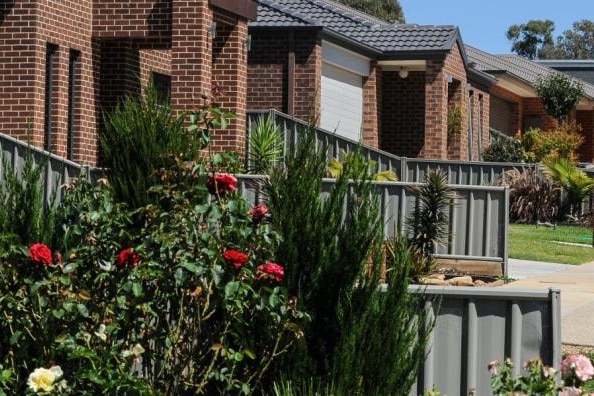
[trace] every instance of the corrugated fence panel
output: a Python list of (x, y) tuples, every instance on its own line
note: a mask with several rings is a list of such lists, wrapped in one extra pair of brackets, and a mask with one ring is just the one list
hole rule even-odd
[[(424, 390), (436, 386), (443, 395), (468, 395), (473, 389), (476, 395), (491, 395), (489, 362), (496, 360), (501, 362), (507, 357), (511, 357), (515, 365), (516, 374), (519, 374), (523, 363), (538, 356), (547, 365), (558, 367), (561, 358), (560, 316), (560, 291), (553, 289), (545, 290), (495, 289), (456, 287), (446, 288), (431, 286), (420, 291), (429, 302), (428, 309), (436, 310), (436, 325), (430, 337), (430, 345), (425, 363), (415, 386), (411, 391), (410, 395), (424, 395)], [(417, 286), (411, 286), (409, 291), (418, 292)]]
[[(505, 271), (507, 260), (507, 226), (506, 217), (509, 195), (507, 187), (486, 187), (451, 185), (451, 190), (456, 197), (450, 207), (450, 226), (447, 238), (449, 242), (447, 246), (440, 247), (436, 253), (439, 257), (450, 258), (470, 258), (502, 262)], [(417, 197), (414, 188), (420, 185), (415, 183), (389, 182), (374, 182), (381, 205), (380, 213), (384, 226), (384, 233), (387, 238), (392, 238), (396, 230), (401, 232), (405, 230), (406, 219), (411, 217), (417, 201)], [(258, 180), (265, 176), (240, 175), (241, 186), (245, 198), (252, 204), (261, 199)], [(323, 195), (329, 191), (334, 181), (330, 179), (324, 179)]]
[[(8, 163), (10, 168), (16, 172), (20, 172), (24, 167), (26, 158), (28, 154), (32, 155), (33, 163), (37, 166), (44, 166), (44, 171), (42, 176), (44, 190), (43, 195), (44, 202), (48, 204), (60, 202), (62, 195), (62, 190), (61, 186), (69, 182), (72, 178), (77, 177), (83, 172), (93, 180), (97, 180), (103, 174), (103, 170), (96, 168), (88, 168), (34, 147), (30, 146), (25, 143), (6, 135), (0, 133), (0, 154)], [(0, 161), (0, 180), (4, 180), (3, 175), (7, 171), (4, 167), (4, 163)]]

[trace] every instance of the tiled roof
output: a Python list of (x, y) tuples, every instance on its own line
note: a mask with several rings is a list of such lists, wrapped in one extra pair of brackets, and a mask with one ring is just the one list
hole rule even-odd
[[(547, 76), (553, 73), (558, 73), (558, 71), (538, 63), (516, 55), (492, 55), (467, 45), (465, 47), (468, 60), (475, 69), (486, 72), (505, 72), (531, 85), (535, 85), (539, 78)], [(583, 84), (585, 95), (591, 99), (594, 99), (594, 86), (585, 82), (569, 76), (573, 80)]]
[(280, 27), (303, 26), (321, 27), (326, 31), (355, 42), (362, 46), (383, 52), (410, 51), (445, 51), (451, 49), (459, 34), (456, 26), (424, 26), (405, 24), (394, 24), (371, 16), (338, 3), (328, 0), (259, 0), (257, 20), (249, 23), (253, 27)]

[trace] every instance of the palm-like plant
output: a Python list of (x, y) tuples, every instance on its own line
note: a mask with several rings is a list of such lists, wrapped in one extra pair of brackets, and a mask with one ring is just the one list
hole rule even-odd
[(544, 171), (549, 177), (566, 190), (567, 194), (567, 198), (570, 209), (570, 214), (574, 215), (583, 199), (591, 192), (594, 185), (594, 180), (588, 176), (582, 171), (578, 169), (574, 163), (564, 158), (552, 158), (543, 161)]
[(284, 138), (280, 128), (276, 123), (272, 114), (266, 116), (260, 115), (251, 127), (249, 131), (249, 140), (248, 167), (250, 172), (258, 174), (264, 174), (269, 173), (272, 168), (281, 161), (283, 154)]
[(412, 189), (418, 194), (418, 201), (412, 215), (407, 221), (407, 226), (411, 245), (416, 248), (427, 257), (434, 253), (437, 246), (447, 243), (449, 220), (448, 209), (454, 197), (447, 184), (447, 176), (441, 169), (431, 169), (427, 174), (426, 181), (423, 185)]

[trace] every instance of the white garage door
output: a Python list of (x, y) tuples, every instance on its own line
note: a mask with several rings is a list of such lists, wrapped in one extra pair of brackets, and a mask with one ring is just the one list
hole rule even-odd
[(336, 133), (340, 135), (354, 140), (359, 141), (361, 132), (363, 109), (363, 88), (362, 77), (359, 75), (327, 63), (323, 63), (322, 68), (321, 95), (321, 117), (320, 124), (322, 128)]

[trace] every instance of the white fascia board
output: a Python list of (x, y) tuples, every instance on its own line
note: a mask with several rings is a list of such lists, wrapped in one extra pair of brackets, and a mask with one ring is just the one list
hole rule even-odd
[(337, 45), (324, 40), (322, 43), (322, 56), (323, 62), (325, 62), (365, 77), (369, 76), (370, 72), (370, 59), (362, 55), (346, 49)]

